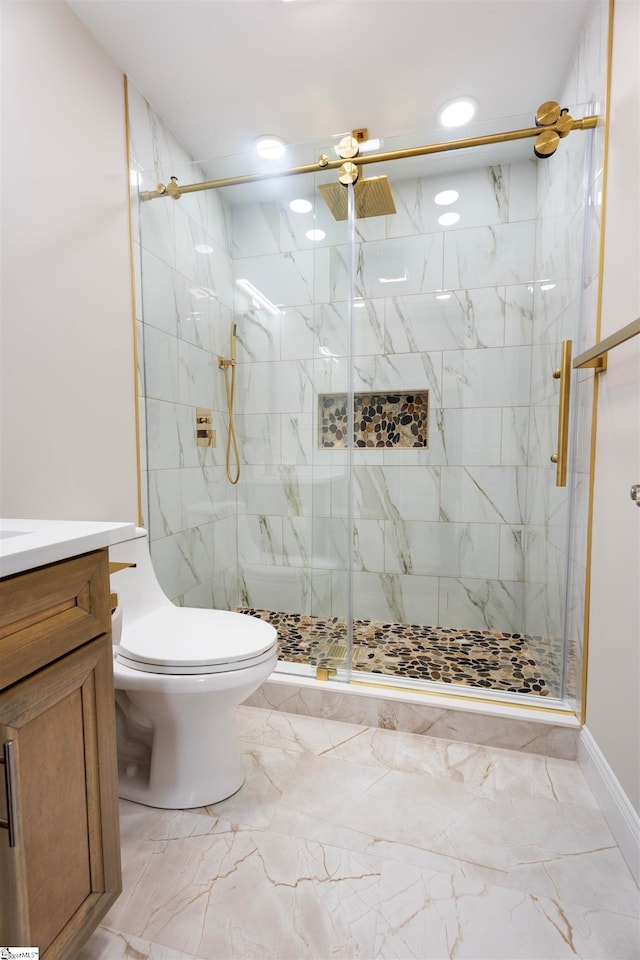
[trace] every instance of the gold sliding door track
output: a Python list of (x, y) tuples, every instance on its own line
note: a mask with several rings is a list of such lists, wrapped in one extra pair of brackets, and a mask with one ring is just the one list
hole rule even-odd
[[(541, 105), (536, 114), (534, 127), (452, 141), (438, 143), (382, 153), (349, 157), (349, 163), (358, 167), (366, 164), (427, 155), (536, 137), (534, 145), (535, 156), (546, 159), (555, 152), (560, 140), (576, 129), (591, 129), (596, 127), (600, 118), (594, 115), (575, 120), (554, 100)], [(184, 194), (224, 187), (340, 168), (345, 164), (345, 157), (331, 161), (326, 155), (321, 155), (316, 163), (264, 173), (251, 174), (178, 186), (178, 178), (172, 176), (169, 185), (158, 184), (156, 190), (140, 192), (140, 199), (144, 201), (167, 196), (177, 200)], [(348, 182), (354, 182), (354, 178), (350, 176)]]

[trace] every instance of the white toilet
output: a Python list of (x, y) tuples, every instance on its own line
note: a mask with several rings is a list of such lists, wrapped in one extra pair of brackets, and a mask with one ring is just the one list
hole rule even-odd
[(277, 630), (257, 618), (227, 611), (174, 606), (161, 589), (152, 566), (146, 530), (137, 527), (136, 538), (110, 547), (110, 562), (136, 564), (111, 574), (111, 587), (118, 595), (118, 606), (113, 617), (114, 667), (118, 750), (119, 794), (122, 798), (161, 808), (190, 808), (215, 803), (238, 791), (244, 780), (244, 770), (235, 731), (235, 708), (265, 681), (277, 663)]

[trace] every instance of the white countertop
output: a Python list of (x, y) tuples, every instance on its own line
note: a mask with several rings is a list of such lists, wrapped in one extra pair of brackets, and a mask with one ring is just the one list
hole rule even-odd
[(31, 569), (127, 540), (135, 537), (136, 527), (135, 523), (20, 519), (0, 519), (0, 578)]

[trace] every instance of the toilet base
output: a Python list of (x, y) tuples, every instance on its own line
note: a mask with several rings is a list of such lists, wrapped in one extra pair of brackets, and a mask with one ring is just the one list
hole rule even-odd
[(118, 761), (118, 794), (119, 798), (155, 808), (166, 809), (188, 809), (208, 806), (226, 799), (236, 793), (242, 786), (245, 779), (244, 770), (234, 783), (227, 781), (225, 788), (221, 790), (218, 783), (213, 784), (200, 795), (200, 799), (196, 799), (192, 791), (185, 792), (178, 790), (172, 793), (163, 792), (159, 794), (150, 789), (149, 784), (141, 777), (127, 775), (124, 764)]
[(116, 695), (117, 745), (119, 784), (118, 794), (121, 798), (154, 807), (169, 809), (186, 809), (207, 806), (224, 800), (239, 790), (245, 779), (245, 771), (235, 727), (235, 708), (263, 682), (275, 665), (275, 651), (273, 661), (230, 673), (199, 676), (150, 675), (113, 663)]

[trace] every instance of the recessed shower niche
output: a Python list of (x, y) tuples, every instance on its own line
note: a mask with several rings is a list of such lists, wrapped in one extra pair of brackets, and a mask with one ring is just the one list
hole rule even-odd
[[(429, 424), (429, 390), (421, 390), (408, 393), (355, 393), (353, 397), (353, 440), (355, 448), (428, 448)], [(348, 428), (347, 394), (319, 394), (318, 403), (319, 448), (345, 449)]]

